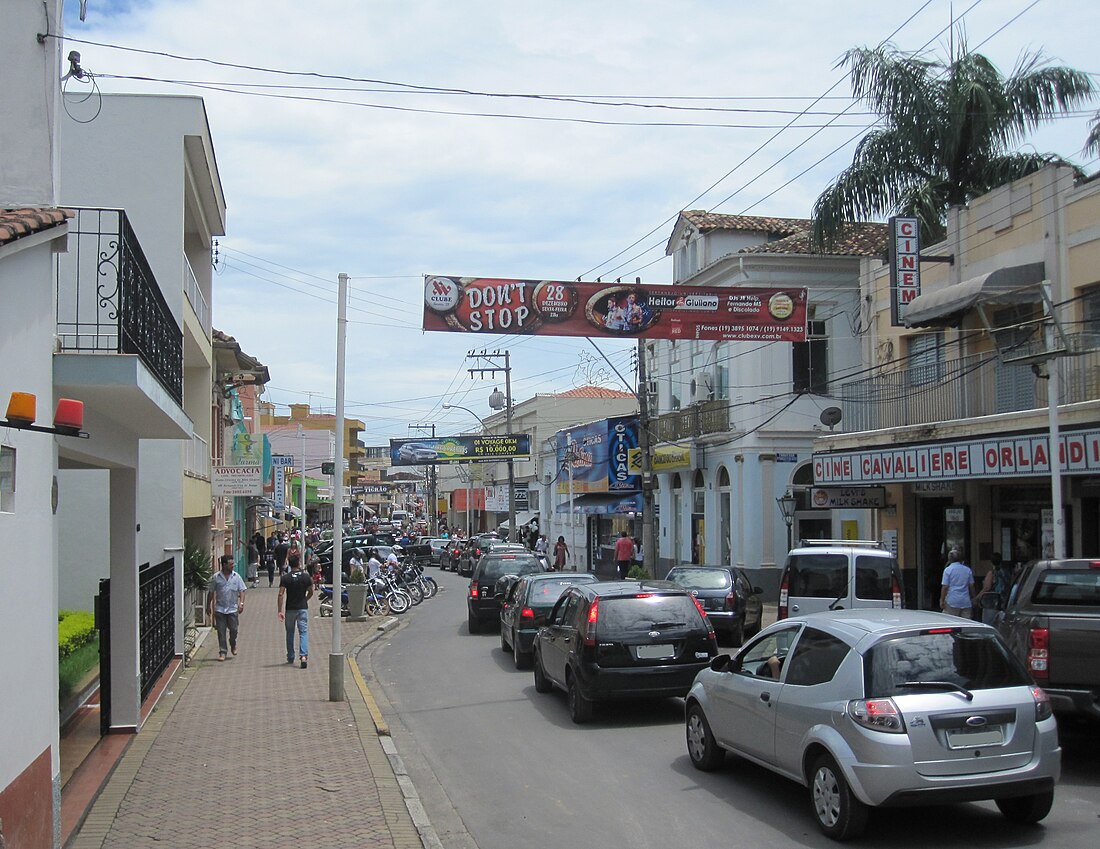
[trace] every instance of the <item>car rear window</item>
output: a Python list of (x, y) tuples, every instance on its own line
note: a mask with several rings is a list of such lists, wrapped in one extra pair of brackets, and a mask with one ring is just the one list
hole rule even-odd
[(1032, 596), (1032, 603), (1038, 605), (1100, 606), (1100, 570), (1090, 569), (1088, 570), (1047, 570), (1040, 575)]
[(1009, 653), (1002, 640), (993, 631), (962, 628), (953, 628), (943, 633), (940, 629), (888, 638), (874, 645), (865, 655), (865, 672), (868, 698), (881, 698), (928, 691), (905, 685), (920, 682), (946, 682), (970, 690), (992, 689), (1031, 684), (1027, 674)]
[(895, 559), (879, 556), (858, 555), (855, 559), (855, 590), (857, 598), (871, 600), (881, 600), (888, 601), (892, 599), (893, 587), (893, 576), (896, 565)]
[(535, 606), (552, 606), (562, 596), (569, 586), (578, 583), (591, 583), (592, 580), (582, 579), (570, 579), (535, 581), (531, 584), (528, 596), (528, 604)]
[(637, 597), (600, 597), (597, 631), (599, 640), (613, 640), (633, 637), (654, 630), (662, 630), (682, 627), (703, 628), (704, 624), (693, 600), (686, 595), (662, 595), (644, 594)]
[(540, 563), (534, 556), (496, 557), (486, 555), (478, 565), (478, 580), (485, 582), (493, 582), (505, 575), (523, 575), (541, 571)]
[(717, 590), (730, 588), (732, 584), (731, 574), (723, 569), (708, 570), (672, 569), (665, 579), (675, 583), (687, 589), (706, 590)]
[(847, 594), (848, 572), (848, 556), (844, 554), (815, 553), (790, 555), (788, 592), (791, 596), (834, 599)]

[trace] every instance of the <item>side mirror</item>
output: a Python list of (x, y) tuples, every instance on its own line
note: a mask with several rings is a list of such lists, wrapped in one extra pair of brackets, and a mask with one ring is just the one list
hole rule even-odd
[(712, 658), (709, 665), (711, 670), (718, 672), (725, 672), (730, 671), (729, 666), (731, 662), (731, 657), (727, 654), (720, 654)]

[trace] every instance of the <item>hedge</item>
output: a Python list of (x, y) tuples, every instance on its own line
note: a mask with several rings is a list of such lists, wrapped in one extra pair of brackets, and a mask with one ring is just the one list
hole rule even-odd
[(58, 653), (59, 659), (63, 659), (93, 641), (97, 635), (93, 613), (82, 611), (60, 611), (58, 615)]

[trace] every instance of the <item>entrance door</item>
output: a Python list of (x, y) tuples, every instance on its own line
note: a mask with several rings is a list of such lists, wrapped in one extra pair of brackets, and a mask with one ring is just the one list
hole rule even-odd
[[(921, 609), (938, 610), (939, 589), (947, 554), (943, 549), (946, 531), (945, 520), (945, 511), (954, 502), (949, 498), (920, 498), (918, 505), (919, 543), (916, 587), (906, 586), (906, 598), (912, 598), (915, 589), (918, 600), (918, 605)], [(903, 570), (903, 577), (908, 578), (912, 574), (912, 570)]]

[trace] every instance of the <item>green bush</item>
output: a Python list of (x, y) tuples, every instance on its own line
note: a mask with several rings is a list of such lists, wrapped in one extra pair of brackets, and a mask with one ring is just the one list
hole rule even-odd
[(59, 659), (64, 659), (83, 647), (94, 641), (98, 636), (95, 626), (93, 613), (82, 611), (59, 611), (58, 618), (58, 653)]
[(60, 661), (58, 678), (59, 688), (59, 700), (63, 704), (71, 697), (76, 694), (76, 689), (90, 671), (99, 665), (99, 649), (97, 636), (91, 642), (76, 650), (71, 654)]
[(650, 576), (643, 566), (639, 565), (633, 565), (629, 570), (626, 577), (629, 579), (645, 580), (650, 578)]

